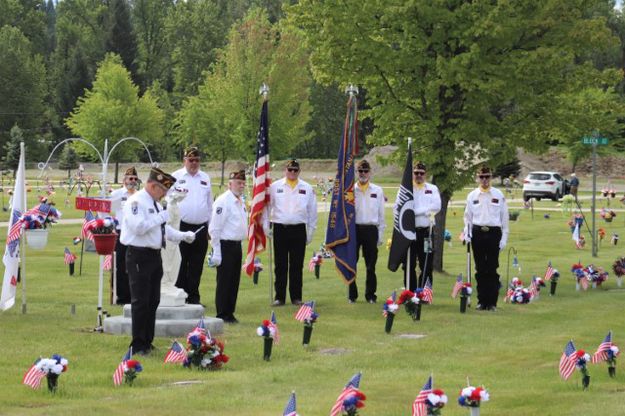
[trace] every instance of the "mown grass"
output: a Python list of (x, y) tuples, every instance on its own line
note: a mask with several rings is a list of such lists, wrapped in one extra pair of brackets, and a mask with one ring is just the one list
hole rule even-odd
[[(79, 231), (80, 225), (57, 225), (51, 230), (49, 243), (44, 251), (26, 251), (28, 311), (25, 315), (20, 312), (20, 287), (15, 308), (0, 314), (0, 338), (5, 351), (0, 358), (3, 375), (0, 379), (0, 415), (116, 414), (184, 415), (280, 415), (292, 389), (297, 392), (300, 415), (326, 415), (345, 382), (357, 371), (363, 371), (361, 389), (368, 396), (362, 415), (409, 415), (411, 403), (431, 371), (434, 375), (435, 386), (445, 390), (450, 400), (444, 415), (463, 415), (468, 413), (454, 402), (468, 377), (472, 384), (483, 384), (491, 391), (491, 400), (482, 407), (483, 415), (586, 415), (625, 414), (625, 376), (619, 363), (616, 379), (609, 379), (605, 365), (590, 365), (591, 390), (583, 393), (577, 372), (567, 383), (560, 380), (556, 366), (565, 343), (572, 338), (577, 346), (593, 352), (610, 328), (614, 331), (614, 341), (625, 348), (625, 290), (617, 288), (613, 274), (603, 288), (577, 293), (569, 269), (573, 261), (593, 262), (609, 269), (617, 256), (624, 255), (623, 242), (615, 247), (604, 242), (596, 259), (591, 258), (590, 248), (575, 250), (565, 219), (555, 213), (548, 219), (524, 212), (518, 222), (512, 222), (509, 246), (516, 248), (521, 266), (520, 278), (527, 280), (533, 273), (542, 274), (549, 259), (563, 273), (556, 297), (549, 297), (544, 290), (539, 301), (529, 305), (501, 305), (497, 313), (471, 311), (461, 316), (457, 301), (448, 297), (456, 274), (465, 271), (466, 249), (455, 239), (461, 229), (462, 210), (457, 208), (448, 215), (447, 226), (455, 240), (445, 246), (445, 272), (434, 276), (435, 303), (424, 308), (421, 322), (414, 322), (400, 310), (391, 335), (385, 334), (381, 306), (363, 303), (364, 279), (361, 285), (361, 300), (352, 306), (346, 302), (346, 288), (336, 275), (331, 261), (323, 264), (319, 281), (306, 270), (304, 277), (304, 299), (315, 299), (320, 316), (309, 348), (301, 346), (302, 324), (294, 320), (295, 306), (275, 308), (282, 336), (281, 344), (275, 346), (271, 362), (262, 361), (262, 339), (254, 334), (257, 326), (270, 315), (268, 272), (262, 271), (258, 287), (243, 276), (236, 315), (242, 323), (227, 327), (223, 336), (231, 361), (219, 372), (197, 372), (161, 362), (171, 340), (157, 338), (158, 354), (141, 359), (145, 369), (132, 387), (113, 387), (111, 376), (130, 340), (128, 336), (115, 336), (90, 332), (96, 323), (97, 287), (97, 257), (93, 254), (84, 255), (83, 276), (69, 277), (62, 258), (63, 249)], [(69, 372), (61, 376), (59, 391), (55, 396), (20, 385), (23, 374), (34, 358), (59, 353), (71, 360)], [(378, 263), (378, 296), (382, 299), (403, 285), (401, 276), (386, 269), (388, 251), (382, 246)], [(215, 269), (205, 269), (201, 287), (202, 300), (208, 307), (207, 315), (214, 314)], [(315, 240), (307, 252), (306, 262), (323, 238), (327, 215), (321, 214)], [(625, 235), (619, 216), (613, 224), (598, 223), (607, 229)], [(508, 248), (500, 256), (500, 273), (505, 284)], [(423, 334), (424, 339), (399, 338), (399, 334)], [(121, 307), (105, 306), (113, 316), (121, 313)], [(197, 381), (197, 384), (173, 385), (178, 381)], [(71, 305), (76, 305), (76, 315), (70, 315)], [(392, 224), (391, 213), (387, 209), (387, 222)]]

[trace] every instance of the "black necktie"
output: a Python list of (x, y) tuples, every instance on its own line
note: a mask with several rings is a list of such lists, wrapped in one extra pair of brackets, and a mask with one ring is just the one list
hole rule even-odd
[[(162, 223), (161, 226), (161, 247), (164, 248), (166, 247), (165, 230), (165, 223)], [(154, 207), (156, 211), (156, 213), (159, 213), (160, 211), (159, 209), (156, 201), (154, 201)]]

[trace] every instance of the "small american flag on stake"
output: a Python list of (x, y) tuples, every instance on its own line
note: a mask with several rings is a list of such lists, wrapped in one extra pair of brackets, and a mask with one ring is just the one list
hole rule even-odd
[(274, 310), (273, 312), (272, 310), (271, 318), (269, 324), (269, 329), (273, 328), (275, 332), (274, 333), (274, 342), (278, 345), (280, 337), (279, 330), (277, 325), (277, 321)]
[(567, 380), (571, 375), (575, 369), (577, 359), (575, 347), (571, 339), (567, 344), (563, 353), (560, 359), (559, 366), (559, 372), (562, 379)]
[(613, 345), (612, 340), (612, 331), (610, 331), (605, 338), (591, 358), (591, 362), (594, 364), (607, 360), (608, 356), (608, 352)]
[(544, 279), (545, 281), (549, 281), (553, 276), (554, 272), (551, 261), (549, 261), (548, 264), (545, 274)]
[(24, 375), (22, 383), (34, 389), (38, 389), (40, 387), (41, 381), (46, 375), (46, 372), (37, 367), (37, 363), (42, 359), (38, 358), (35, 362)]
[(64, 253), (64, 263), (67, 265), (74, 263), (77, 258), (77, 257), (75, 254), (71, 253), (69, 249), (66, 247), (65, 246)]
[(314, 301), (303, 303), (295, 315), (295, 319), (301, 322), (309, 318), (312, 313), (314, 309)]
[(420, 392), (415, 399), (413, 403), (412, 410), (412, 416), (428, 416), (426, 401), (429, 394), (432, 393), (433, 383), (432, 376), (430, 376)]
[(451, 296), (451, 297), (455, 299), (462, 289), (463, 285), (463, 278), (461, 273), (457, 277), (456, 281), (452, 289)]
[(431, 283), (429, 279), (429, 277), (424, 286), (422, 296), (423, 294), (423, 300), (428, 303), (431, 304), (433, 303), (433, 292)]
[(292, 392), (283, 413), (283, 416), (297, 416), (296, 407), (296, 399), (295, 392)]
[(22, 225), (23, 221), (21, 219), (21, 215), (18, 210), (13, 210), (12, 214), (12, 218), (11, 227), (7, 237), (7, 245), (19, 239), (21, 235), (22, 231)]
[(132, 355), (132, 347), (129, 348), (129, 349), (122, 359), (120, 363), (117, 367), (113, 375), (113, 381), (115, 386), (118, 386), (122, 384), (124, 377), (124, 368), (127, 361), (131, 359)]
[(84, 220), (82, 228), (82, 232), (81, 236), (90, 240), (93, 240), (93, 236), (90, 230), (90, 227), (96, 223), (97, 219), (93, 214), (91, 211), (86, 211)]
[(341, 394), (337, 397), (336, 401), (331, 410), (330, 416), (339, 416), (342, 412), (343, 402), (345, 399), (359, 390), (359, 385), (362, 373), (359, 372), (351, 378), (349, 382), (345, 386)]
[(186, 352), (182, 345), (176, 340), (174, 340), (171, 347), (168, 351), (164, 359), (164, 363), (182, 363), (186, 358)]

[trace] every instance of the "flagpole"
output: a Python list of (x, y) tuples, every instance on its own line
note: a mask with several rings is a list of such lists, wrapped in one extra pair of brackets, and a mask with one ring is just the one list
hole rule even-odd
[[(268, 261), (269, 271), (269, 286), (268, 290), (269, 296), (269, 304), (272, 305), (273, 301), (273, 261), (272, 236), (266, 235), (266, 238), (269, 251)], [(263, 96), (263, 101), (267, 101), (268, 99), (269, 88), (267, 84), (263, 83), (259, 90), (259, 94)], [(267, 162), (269, 166), (269, 153), (267, 153)], [(267, 188), (264, 192), (270, 192)], [(271, 222), (270, 224), (270, 230), (271, 228)]]
[[(406, 267), (405, 286), (406, 290), (410, 290), (409, 281), (409, 279), (411, 271), (410, 254), (411, 250), (411, 243), (408, 247), (407, 254)], [(408, 136), (407, 141), (408, 139), (408, 149), (411, 149), (412, 138)], [(413, 198), (413, 210), (414, 208), (414, 196)]]
[[(24, 238), (21, 238), (20, 241), (21, 248), (20, 249), (21, 259), (20, 257), (21, 264), (17, 267), (21, 267), (21, 273), (22, 299), (22, 314), (26, 314), (27, 310), (26, 293), (26, 258), (25, 251), (26, 245), (24, 241), (25, 237), (25, 232), (24, 234)], [(22, 173), (22, 188), (23, 204), (24, 210), (26, 210), (27, 204), (27, 197), (25, 181), (25, 146), (23, 140), (20, 144), (20, 169)]]

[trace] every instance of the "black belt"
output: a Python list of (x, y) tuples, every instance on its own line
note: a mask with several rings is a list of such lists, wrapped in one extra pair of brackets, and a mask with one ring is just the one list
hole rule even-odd
[(157, 249), (146, 247), (142, 247), (130, 245), (129, 244), (128, 248), (133, 250), (146, 252), (150, 252), (159, 253), (160, 255), (161, 249)]
[(429, 227), (416, 227), (416, 230), (422, 230), (420, 231), (429, 230)]
[(196, 229), (207, 225), (207, 222), (196, 224), (189, 223), (182, 221), (181, 220), (181, 224), (183, 224), (190, 228), (196, 228)]
[(482, 232), (487, 232), (499, 230), (502, 228), (498, 226), (487, 226), (473, 225), (473, 230), (478, 230)]
[(284, 227), (299, 227), (307, 225), (305, 223), (291, 224), (274, 223), (274, 225), (276, 225)]

